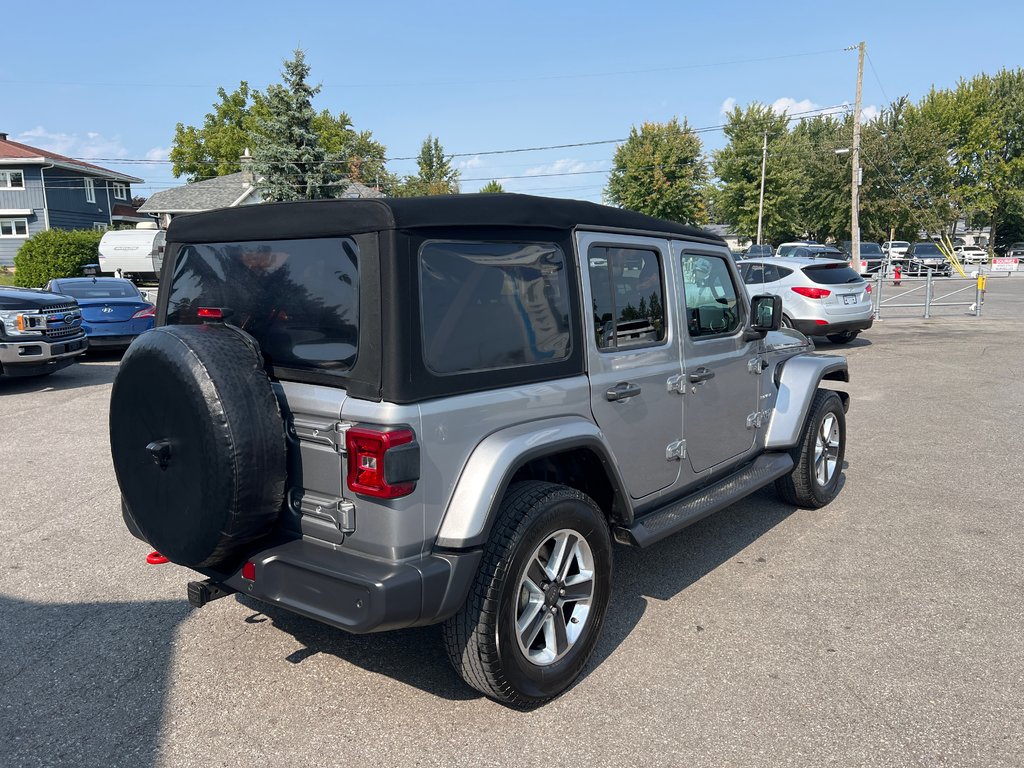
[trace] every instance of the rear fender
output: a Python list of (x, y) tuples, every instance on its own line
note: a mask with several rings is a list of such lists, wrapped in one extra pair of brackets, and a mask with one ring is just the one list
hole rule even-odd
[[(618, 501), (629, 497), (623, 494), (624, 486), (601, 431), (595, 424), (578, 417), (565, 417), (525, 423), (490, 434), (472, 452), (460, 476), (440, 527), (436, 543), (440, 547), (458, 549), (480, 546), (485, 542), (499, 510), (505, 491), (518, 470), (532, 460), (578, 448), (590, 450), (597, 456)], [(631, 516), (631, 508), (625, 504), (625, 516)]]
[[(792, 448), (798, 443), (814, 396), (822, 380), (850, 381), (846, 358), (841, 356), (810, 354), (801, 354), (784, 361), (776, 371), (778, 394), (766, 435), (766, 451)], [(844, 403), (844, 409), (848, 409), (849, 397), (846, 392), (838, 392)]]

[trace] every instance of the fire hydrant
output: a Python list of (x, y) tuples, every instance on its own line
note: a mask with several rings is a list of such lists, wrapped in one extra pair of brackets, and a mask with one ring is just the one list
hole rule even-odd
[(901, 286), (901, 268), (899, 265), (895, 265), (893, 273), (893, 286)]

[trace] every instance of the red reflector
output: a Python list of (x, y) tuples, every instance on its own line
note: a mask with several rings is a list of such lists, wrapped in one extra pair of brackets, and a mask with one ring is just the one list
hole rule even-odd
[(132, 319), (139, 319), (155, 317), (155, 306), (151, 305), (133, 314)]
[(817, 325), (827, 325), (828, 321), (820, 319), (815, 320), (815, 321)]
[(223, 315), (222, 310), (218, 308), (200, 307), (197, 311), (197, 315), (199, 318), (210, 319), (222, 319)]
[(249, 581), (255, 581), (256, 577), (256, 570), (255, 565), (252, 561), (248, 561), (243, 565), (241, 573), (242, 578)]
[(871, 293), (872, 291), (872, 286), (869, 284), (867, 284), (865, 288), (867, 293)]
[(146, 557), (146, 562), (153, 565), (164, 564), (169, 562), (170, 560), (156, 551), (151, 551)]
[(347, 473), (347, 487), (355, 493), (380, 498), (396, 498), (410, 494), (415, 489), (415, 482), (408, 481), (389, 483), (386, 478), (387, 452), (397, 447), (414, 441), (414, 433), (408, 429), (401, 429), (389, 431), (379, 431), (371, 429), (352, 427), (346, 433), (346, 446), (348, 458)]
[(820, 299), (828, 296), (832, 293), (830, 291), (822, 288), (799, 286), (795, 286), (791, 289), (797, 293), (806, 297), (814, 299)]

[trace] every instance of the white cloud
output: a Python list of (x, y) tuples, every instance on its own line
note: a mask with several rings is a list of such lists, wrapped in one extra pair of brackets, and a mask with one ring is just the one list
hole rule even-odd
[(720, 107), (720, 115), (726, 116), (731, 113), (736, 106), (737, 102), (735, 98), (730, 96), (723, 101)]
[(815, 110), (821, 109), (821, 106), (808, 99), (796, 100), (790, 97), (782, 97), (771, 103), (771, 109), (777, 114), (782, 114), (787, 113), (791, 115), (798, 113), (803, 113)]
[(457, 168), (461, 170), (471, 170), (483, 167), (486, 162), (478, 155), (476, 155), (471, 157), (462, 159), (457, 163)]
[(75, 133), (52, 132), (41, 125), (19, 134), (18, 140), (32, 146), (75, 158), (129, 158), (129, 152), (118, 137), (106, 137), (99, 132), (89, 131), (83, 135)]
[(861, 123), (867, 123), (879, 116), (881, 110), (875, 105), (869, 105), (862, 108), (861, 119)]
[(577, 174), (590, 171), (604, 170), (605, 161), (592, 161), (588, 162), (570, 159), (560, 159), (548, 164), (533, 167), (526, 170), (523, 175), (528, 176), (543, 176), (553, 174)]
[(154, 161), (165, 161), (169, 159), (170, 147), (161, 147), (157, 146), (150, 149), (146, 152), (145, 157), (147, 160)]

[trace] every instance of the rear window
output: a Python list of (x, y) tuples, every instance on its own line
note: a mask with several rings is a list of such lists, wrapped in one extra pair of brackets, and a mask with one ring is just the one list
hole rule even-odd
[(248, 332), (258, 341), (267, 360), (276, 367), (340, 371), (350, 370), (356, 359), (358, 342), (358, 253), (355, 243), (345, 237), (184, 245), (179, 249), (168, 296), (167, 324), (198, 324), (197, 310), (203, 306), (225, 309), (227, 322)]
[(817, 284), (835, 285), (858, 282), (862, 282), (863, 278), (855, 271), (846, 264), (831, 263), (831, 264), (810, 265), (803, 268), (805, 275)]
[(564, 253), (553, 243), (434, 241), (425, 243), (420, 249), (420, 275), (422, 339), (425, 366), (434, 373), (449, 374), (541, 364), (568, 359), (571, 349), (568, 284)]
[(860, 248), (860, 252), (861, 256), (870, 256), (874, 255), (881, 256), (882, 252), (881, 247), (876, 243), (861, 243)]
[(79, 283), (60, 282), (57, 286), (57, 291), (62, 294), (71, 296), (77, 299), (130, 298), (135, 299), (141, 299), (139, 291), (130, 283), (99, 280), (95, 282), (90, 281)]

